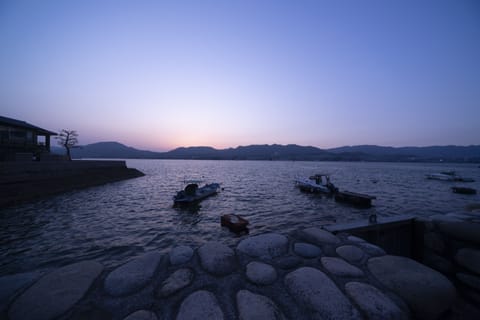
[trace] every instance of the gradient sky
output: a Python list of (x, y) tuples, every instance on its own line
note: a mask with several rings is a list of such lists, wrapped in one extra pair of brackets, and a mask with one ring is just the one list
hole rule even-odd
[(73, 129), (78, 131), (81, 144), (113, 140), (138, 148), (162, 151), (179, 146), (207, 145), (221, 148), (252, 144), (292, 143), (326, 148), (345, 145), (372, 144), (397, 146), (458, 145), (480, 144), (480, 2), (476, 0), (424, 1), (357, 0), (347, 1), (141, 1), (43, 1), (0, 0), (0, 115), (23, 120), (50, 130)]

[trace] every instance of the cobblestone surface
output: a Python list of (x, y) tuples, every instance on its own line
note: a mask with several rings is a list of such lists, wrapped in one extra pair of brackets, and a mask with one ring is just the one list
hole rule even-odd
[[(61, 268), (42, 277), (28, 280), (34, 282), (12, 287), (4, 295), (0, 309), (0, 318), (17, 319), (111, 319), (115, 320), (154, 319), (294, 319), (299, 320), (322, 319), (405, 319), (410, 318), (435, 319), (451, 306), (456, 291), (450, 281), (436, 272), (408, 258), (385, 255), (383, 249), (347, 234), (334, 235), (325, 230), (311, 227), (288, 235), (270, 233), (242, 238), (233, 249), (219, 242), (209, 242), (195, 249), (184, 246), (175, 247), (166, 255), (153, 251), (131, 260), (125, 264), (104, 270), (101, 264), (94, 262), (82, 262)], [(476, 260), (467, 263), (466, 252), (460, 252), (458, 259), (461, 264), (475, 264)], [(459, 273), (458, 281), (470, 282), (473, 277)], [(8, 278), (0, 278), (0, 283), (8, 283)]]

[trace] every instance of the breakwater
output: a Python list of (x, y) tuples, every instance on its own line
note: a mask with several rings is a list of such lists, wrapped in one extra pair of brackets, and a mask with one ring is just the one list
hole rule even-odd
[(0, 162), (0, 204), (0, 208), (47, 196), (61, 193), (72, 190), (143, 176), (143, 173), (134, 168), (127, 168), (125, 161), (98, 161), (82, 160), (80, 161), (54, 161), (36, 162), (32, 161), (26, 162)]
[[(450, 263), (458, 270), (466, 270), (463, 276), (452, 278), (452, 274), (443, 274), (441, 268), (429, 267), (409, 257), (391, 254), (379, 246), (346, 232), (345, 226), (329, 231), (314, 226), (297, 230), (286, 235), (271, 232), (244, 238), (232, 247), (217, 241), (205, 243), (197, 248), (182, 245), (174, 247), (166, 254), (150, 251), (122, 265), (106, 268), (96, 261), (84, 261), (65, 266), (43, 275), (33, 272), (0, 277), (0, 316), (9, 319), (118, 319), (360, 319), (478, 319), (479, 311), (472, 303), (479, 292), (477, 287), (480, 271), (478, 242), (472, 234), (479, 234), (480, 222), (476, 213), (464, 213), (420, 219), (413, 217), (385, 222), (389, 234), (409, 234), (413, 246), (419, 247), (422, 254), (426, 252), (423, 248), (438, 247), (437, 254), (448, 257), (452, 252), (441, 247), (441, 241), (434, 240), (433, 233), (448, 247), (445, 237), (453, 239), (460, 245)], [(470, 276), (470, 296), (464, 295), (457, 282)], [(354, 232), (369, 232), (369, 227), (382, 234), (382, 219), (376, 223), (367, 225)], [(406, 226), (412, 227), (410, 234)]]

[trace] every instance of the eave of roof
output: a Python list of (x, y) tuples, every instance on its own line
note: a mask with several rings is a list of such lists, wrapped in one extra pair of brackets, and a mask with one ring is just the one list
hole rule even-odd
[(35, 126), (24, 121), (14, 119), (1, 116), (0, 117), (0, 124), (8, 125), (21, 128), (30, 129), (42, 134), (49, 135), (57, 135), (57, 133)]

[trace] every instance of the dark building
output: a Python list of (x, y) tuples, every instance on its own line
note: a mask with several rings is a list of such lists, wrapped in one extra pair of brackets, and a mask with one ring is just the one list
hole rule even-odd
[(0, 116), (0, 161), (14, 161), (39, 159), (50, 154), (50, 137), (57, 135), (57, 133), (44, 129), (38, 127), (23, 121)]

